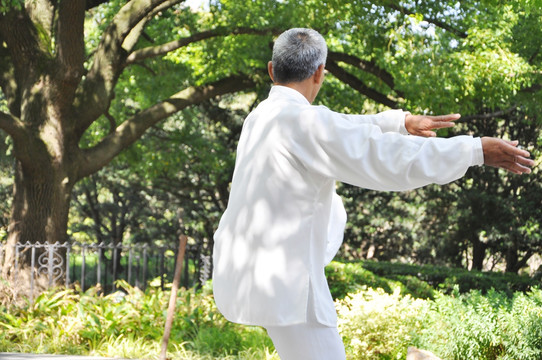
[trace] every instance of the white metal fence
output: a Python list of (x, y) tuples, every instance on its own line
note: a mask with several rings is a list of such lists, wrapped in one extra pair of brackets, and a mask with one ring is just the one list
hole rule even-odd
[[(43, 243), (19, 243), (14, 246), (15, 261), (11, 273), (11, 283), (18, 284), (28, 287), (27, 295), (32, 303), (35, 296), (44, 288), (60, 285), (68, 287), (77, 285), (84, 291), (90, 287), (100, 284), (103, 293), (109, 293), (116, 290), (115, 281), (121, 279), (144, 290), (150, 280), (159, 279), (161, 286), (172, 279), (175, 267), (177, 249), (169, 246), (150, 246), (146, 244), (134, 244), (128, 245), (107, 243), (93, 244), (84, 244), (75, 242), (44, 244)], [(211, 267), (210, 256), (201, 255), (196, 247), (187, 246), (183, 268), (182, 285), (188, 287), (204, 282), (210, 277)], [(7, 244), (0, 244), (0, 265), (7, 249)]]

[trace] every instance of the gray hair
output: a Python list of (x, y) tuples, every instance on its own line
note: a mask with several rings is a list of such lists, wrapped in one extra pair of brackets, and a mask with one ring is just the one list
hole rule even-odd
[(282, 33), (275, 42), (273, 49), (272, 61), (274, 82), (285, 84), (293, 82), (300, 82), (312, 76), (320, 65), (325, 64), (327, 56), (327, 46), (323, 37), (315, 30), (303, 28), (293, 28)]

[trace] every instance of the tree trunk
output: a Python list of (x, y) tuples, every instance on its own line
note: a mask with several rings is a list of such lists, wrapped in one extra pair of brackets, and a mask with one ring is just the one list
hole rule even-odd
[(475, 270), (480, 270), (480, 272), (483, 268), (483, 263), (485, 259), (486, 254), (487, 244), (484, 243), (480, 241), (477, 237), (473, 237), (471, 240), (473, 246), (473, 250), (472, 269)]
[[(67, 241), (67, 224), (71, 191), (73, 186), (64, 172), (51, 166), (40, 166), (43, 171), (29, 175), (18, 161), (15, 173), (12, 210), (5, 256), (2, 270), (2, 274), (5, 278), (12, 272), (15, 255), (14, 251), (16, 243), (50, 243)], [(30, 259), (20, 259), (24, 262)]]
[(512, 239), (512, 242), (508, 247), (506, 251), (506, 265), (505, 272), (518, 273), (523, 267), (527, 265), (528, 260), (532, 257), (534, 251), (530, 250), (526, 251), (522, 257), (520, 254), (519, 244), (523, 239), (514, 236)]

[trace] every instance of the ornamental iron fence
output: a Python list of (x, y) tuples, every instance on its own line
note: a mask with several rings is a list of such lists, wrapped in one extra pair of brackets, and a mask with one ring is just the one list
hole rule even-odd
[[(83, 291), (99, 284), (99, 291), (106, 294), (116, 291), (116, 280), (124, 280), (131, 285), (145, 290), (151, 280), (158, 281), (162, 289), (167, 281), (172, 281), (178, 249), (170, 246), (150, 246), (146, 244), (133, 244), (129, 245), (109, 243), (87, 244), (75, 242), (43, 244), (26, 242), (14, 245), (14, 262), (9, 281), (14, 293), (26, 296), (32, 304), (36, 295), (53, 286), (78, 287)], [(188, 245), (186, 249), (181, 284), (186, 287), (198, 286), (210, 279), (211, 269), (210, 256), (203, 254), (199, 247)], [(8, 245), (0, 243), (0, 264), (2, 264)]]

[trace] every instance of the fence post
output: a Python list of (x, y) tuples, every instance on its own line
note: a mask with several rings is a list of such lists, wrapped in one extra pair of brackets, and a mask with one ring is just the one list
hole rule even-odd
[[(132, 267), (132, 263), (133, 257), (132, 259), (133, 251), (133, 247), (131, 246), (129, 247), (128, 262), (128, 277), (127, 281), (130, 285), (131, 283)], [(135, 282), (135, 286), (137, 286), (137, 279)]]
[(112, 288), (114, 292), (116, 289), (116, 285), (115, 283), (117, 279), (117, 258), (118, 254), (117, 253), (117, 248), (118, 250), (117, 244), (114, 244), (113, 247), (113, 286)]
[(66, 264), (65, 283), (65, 287), (68, 288), (70, 283), (70, 257), (71, 245), (70, 243), (66, 243)]
[(85, 289), (85, 271), (86, 261), (85, 257), (86, 253), (86, 244), (83, 244), (82, 247), (82, 257), (81, 276), (81, 289), (84, 293)]
[(45, 245), (49, 248), (47, 249), (48, 253), (48, 262), (47, 266), (48, 278), (48, 284), (49, 288), (51, 288), (53, 284), (53, 275), (54, 255), (54, 247), (50, 244), (47, 245), (49, 246)]
[(32, 244), (31, 255), (31, 265), (30, 274), (31, 278), (30, 291), (30, 305), (33, 306), (34, 301), (33, 297), (34, 293), (34, 279), (35, 259), (35, 244)]
[[(97, 246), (97, 258), (98, 256), (97, 263), (97, 283), (101, 285), (101, 266), (102, 248), (99, 243)], [(104, 285), (105, 287), (105, 284)]]
[(162, 247), (163, 252), (162, 250), (160, 253), (160, 271), (161, 285), (161, 289), (164, 290), (164, 280), (165, 264), (164, 266), (165, 258), (164, 252), (165, 247)]
[(142, 287), (144, 291), (146, 289), (147, 281), (147, 268), (148, 270), (147, 261), (147, 244), (145, 244), (143, 248), (143, 278)]

